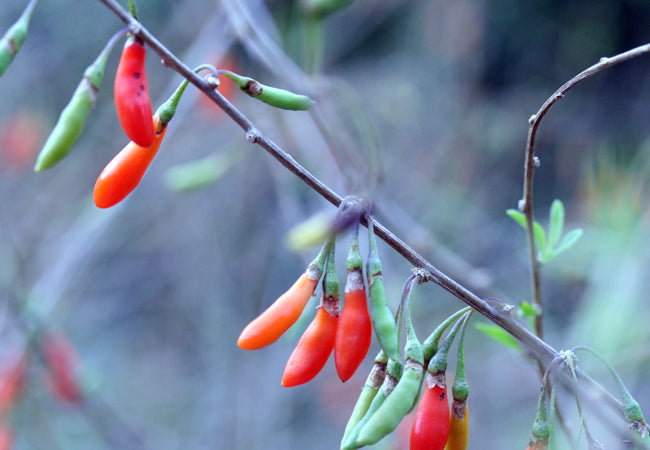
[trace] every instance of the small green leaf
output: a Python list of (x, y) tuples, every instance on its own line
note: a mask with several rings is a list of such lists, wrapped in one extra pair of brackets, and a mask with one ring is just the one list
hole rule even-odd
[(333, 215), (329, 212), (323, 211), (315, 214), (306, 220), (294, 226), (287, 234), (285, 240), (286, 245), (292, 250), (297, 252), (322, 244), (331, 233), (332, 229)]
[(521, 347), (518, 341), (511, 335), (506, 331), (496, 325), (483, 323), (476, 323), (476, 329), (482, 332), (493, 339), (507, 347), (509, 347), (515, 350), (521, 350)]
[(181, 192), (186, 192), (199, 189), (205, 187), (218, 181), (227, 171), (231, 166), (233, 162), (224, 154), (214, 154), (207, 157), (172, 167), (166, 171), (164, 180), (167, 188), (172, 191)]
[(564, 211), (564, 206), (560, 200), (557, 199), (553, 201), (550, 210), (550, 220), (548, 238), (548, 248), (551, 250), (556, 247), (562, 235), (565, 214)]
[(546, 247), (546, 234), (544, 230), (540, 224), (536, 220), (533, 223), (533, 229), (534, 239), (540, 253), (543, 255), (547, 252)]
[(508, 209), (505, 213), (521, 226), (525, 231), (526, 227), (526, 222), (525, 215), (521, 212), (515, 209)]
[(554, 257), (564, 252), (574, 246), (583, 234), (583, 229), (574, 229), (565, 235), (557, 246), (554, 250)]
[(530, 328), (533, 329), (535, 325), (536, 318), (540, 313), (538, 309), (533, 305), (529, 302), (525, 301), (520, 303), (516, 313), (520, 316), (527, 319), (529, 323)]
[(518, 314), (522, 317), (531, 317), (533, 318), (539, 315), (539, 312), (536, 307), (529, 302), (525, 301), (524, 301), (519, 304)]

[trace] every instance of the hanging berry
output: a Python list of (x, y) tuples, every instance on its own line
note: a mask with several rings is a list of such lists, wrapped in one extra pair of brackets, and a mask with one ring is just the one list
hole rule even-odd
[(410, 296), (413, 286), (420, 281), (420, 277), (410, 277), (405, 286), (402, 298), (402, 318), (406, 316), (407, 341), (405, 347), (405, 361), (403, 373), (397, 384), (390, 394), (361, 430), (356, 440), (356, 444), (363, 446), (374, 444), (396, 429), (400, 422), (411, 410), (417, 401), (423, 375), (423, 358), (422, 347), (415, 333), (410, 314)]
[(260, 315), (246, 326), (239, 336), (237, 344), (243, 350), (255, 350), (266, 346), (276, 341), (283, 334), (297, 321), (309, 300), (312, 296), (323, 272), (324, 265), (333, 242), (331, 237), (324, 245), (319, 254), (292, 286)]
[(78, 355), (69, 340), (61, 334), (47, 333), (43, 339), (43, 352), (48, 366), (47, 383), (53, 395), (62, 402), (69, 403), (77, 403), (82, 400), (83, 394), (82, 390), (78, 383), (77, 376), (79, 361)]
[(0, 417), (0, 450), (11, 450), (13, 447), (14, 439), (14, 435), (11, 427), (7, 420), (4, 417)]
[(334, 348), (339, 312), (339, 283), (335, 268), (335, 260), (334, 245), (331, 245), (327, 260), (327, 267), (323, 282), (323, 295), (315, 317), (302, 336), (287, 362), (281, 383), (285, 387), (291, 387), (309, 382), (322, 370)]
[(375, 395), (365, 413), (344, 438), (341, 444), (341, 450), (349, 450), (358, 448), (362, 445), (356, 443), (361, 431), (383, 404), (397, 385), (402, 376), (404, 367), (400, 360), (389, 359), (386, 368), (386, 374), (379, 390)]
[(264, 85), (251, 78), (242, 76), (227, 70), (220, 70), (219, 73), (223, 74), (235, 82), (239, 88), (249, 96), (268, 104), (277, 108), (288, 110), (307, 110), (312, 107), (315, 103), (312, 99), (305, 95), (297, 94), (286, 90)]
[(375, 359), (371, 370), (367, 378), (363, 388), (347, 423), (342, 440), (342, 444), (347, 441), (348, 436), (352, 430), (359, 422), (367, 412), (374, 398), (377, 394), (383, 382), (386, 375), (387, 364), (388, 358), (384, 351), (380, 350)]
[(381, 347), (391, 359), (400, 359), (398, 344), (398, 339), (395, 320), (389, 307), (383, 282), (382, 269), (381, 263), (379, 259), (373, 221), (372, 217), (368, 217), (369, 256), (366, 265), (366, 273), (368, 280), (368, 290), (371, 305), (370, 314), (374, 330)]
[(94, 190), (94, 203), (100, 208), (109, 208), (120, 202), (137, 187), (159, 149), (166, 132), (168, 124), (174, 116), (179, 101), (188, 85), (188, 81), (184, 80), (166, 102), (159, 107), (153, 117), (149, 118), (155, 131), (155, 137), (150, 146), (142, 146), (133, 141), (127, 144), (109, 163), (100, 174), (96, 182)]
[(122, 127), (129, 139), (139, 146), (145, 148), (151, 147), (154, 143), (155, 135), (155, 126), (151, 125), (152, 108), (149, 95), (148, 84), (145, 69), (145, 62), (146, 50), (143, 42), (133, 34), (127, 38), (117, 70), (114, 87), (114, 95), (117, 114)]
[(67, 155), (82, 133), (85, 122), (90, 111), (94, 105), (103, 79), (107, 59), (115, 43), (126, 31), (125, 29), (116, 34), (110, 39), (96, 59), (85, 71), (82, 79), (75, 91), (70, 101), (61, 113), (57, 122), (44, 145), (37, 159), (34, 170), (38, 172), (52, 167)]
[(443, 450), (447, 441), (449, 433), (450, 411), (447, 395), (446, 372), (448, 351), (462, 322), (468, 318), (467, 312), (463, 317), (457, 321), (440, 348), (435, 354), (429, 363), (425, 379), (425, 389), (417, 408), (411, 432), (410, 445), (410, 450)]
[(33, 11), (39, 0), (31, 0), (19, 18), (7, 31), (0, 40), (0, 77), (4, 73), (22, 46), (27, 36), (29, 25)]
[(20, 354), (6, 357), (0, 370), (0, 415), (6, 415), (19, 400), (24, 388), (27, 366), (27, 355), (21, 352)]
[(347, 275), (343, 306), (338, 326), (335, 344), (335, 364), (339, 378), (345, 383), (356, 371), (367, 354), (371, 343), (372, 335), (372, 325), (368, 310), (366, 293), (362, 270), (363, 261), (359, 252), (358, 233), (358, 222), (354, 229), (351, 247), (346, 261)]
[(467, 400), (469, 393), (469, 386), (465, 375), (464, 352), (464, 345), (465, 333), (467, 326), (467, 321), (463, 321), (458, 347), (456, 372), (452, 389), (452, 401), (449, 428), (449, 434), (445, 450), (466, 450), (468, 445), (469, 437), (469, 417)]
[[(120, 202), (136, 188), (160, 147), (167, 128), (164, 128), (161, 133), (157, 134), (150, 146), (142, 146), (132, 141), (127, 144), (109, 163), (100, 174), (96, 182), (93, 194), (95, 205), (100, 208), (109, 208)], [(154, 128), (160, 124), (158, 117), (149, 118)]]

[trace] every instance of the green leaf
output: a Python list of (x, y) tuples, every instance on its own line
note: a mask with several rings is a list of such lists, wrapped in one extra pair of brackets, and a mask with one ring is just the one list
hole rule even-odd
[(331, 213), (322, 211), (312, 216), (306, 220), (295, 225), (287, 234), (285, 240), (286, 245), (292, 250), (297, 252), (322, 244), (330, 234), (332, 230), (333, 217)]
[(477, 330), (482, 332), (493, 339), (507, 347), (511, 348), (518, 351), (522, 349), (518, 341), (511, 335), (506, 331), (496, 325), (483, 323), (477, 323), (475, 326)]
[(540, 253), (540, 254), (544, 255), (546, 252), (546, 234), (544, 230), (540, 224), (536, 220), (533, 223), (533, 231), (534, 239)]
[(227, 171), (231, 166), (233, 162), (229, 160), (227, 155), (221, 154), (214, 154), (198, 160), (175, 166), (167, 170), (164, 180), (167, 188), (172, 191), (181, 192), (186, 192), (199, 189), (205, 187), (218, 181)]
[(555, 249), (562, 235), (565, 214), (564, 211), (564, 206), (560, 200), (557, 199), (553, 201), (550, 210), (550, 220), (548, 238), (548, 246), (549, 250)]
[(521, 226), (525, 231), (526, 227), (526, 222), (525, 215), (521, 212), (515, 209), (508, 209), (505, 213)]
[(557, 246), (554, 250), (554, 257), (564, 252), (574, 246), (583, 234), (583, 229), (574, 229), (565, 235)]
[(519, 316), (524, 317), (530, 317), (534, 318), (539, 315), (539, 312), (536, 307), (529, 302), (525, 301), (524, 301), (519, 304), (518, 312)]
[(530, 328), (534, 330), (536, 317), (540, 314), (539, 310), (533, 305), (530, 302), (524, 301), (519, 304), (517, 311), (517, 313), (519, 316), (527, 319), (529, 323)]

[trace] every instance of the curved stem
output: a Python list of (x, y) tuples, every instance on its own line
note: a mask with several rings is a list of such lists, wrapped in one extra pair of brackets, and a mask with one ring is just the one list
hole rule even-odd
[(539, 161), (534, 152), (534, 148), (537, 131), (542, 119), (555, 103), (562, 99), (569, 90), (582, 81), (603, 70), (614, 65), (650, 52), (650, 43), (649, 43), (611, 57), (603, 57), (595, 64), (584, 70), (566, 82), (549, 97), (535, 114), (529, 118), (529, 129), (526, 146), (525, 172), (524, 177), (523, 198), (519, 209), (525, 214), (527, 226), (527, 236), (533, 293), (533, 304), (538, 308), (540, 313), (536, 318), (535, 329), (538, 336), (543, 338), (541, 293), (540, 272), (540, 264), (537, 258), (537, 252), (533, 232), (534, 215), (533, 208), (533, 187), (534, 171), (539, 165)]

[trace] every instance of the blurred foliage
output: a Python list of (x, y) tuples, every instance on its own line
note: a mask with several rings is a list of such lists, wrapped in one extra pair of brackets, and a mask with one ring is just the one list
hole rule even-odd
[[(241, 329), (292, 283), (314, 254), (289, 252), (283, 241), (287, 231), (313, 214), (332, 207), (244, 139), (243, 133), (221, 114), (205, 106), (203, 96), (188, 88), (160, 151), (140, 186), (122, 205), (104, 212), (91, 207), (91, 189), (100, 170), (126, 142), (113, 109), (112, 75), (119, 51), (110, 57), (106, 77), (85, 131), (67, 159), (51, 170), (37, 175), (30, 170), (36, 155), (87, 66), (121, 23), (98, 1), (55, 0), (38, 4), (27, 40), (0, 84), (0, 356), (23, 344), (25, 337), (15, 305), (28, 298), (29, 308), (69, 337), (89, 374), (92, 400), (77, 414), (49, 399), (37, 371), (30, 369), (25, 396), (13, 418), (20, 448), (335, 448), (371, 362), (345, 384), (338, 382), (332, 363), (307, 387), (281, 389), (281, 372), (299, 334), (288, 336), (263, 351), (243, 352), (234, 345)], [(309, 94), (319, 103), (315, 114), (276, 111), (242, 95), (228, 96), (260, 129), (340, 194), (354, 193), (373, 199), (378, 218), (450, 276), (483, 296), (496, 296), (512, 305), (531, 300), (524, 234), (502, 211), (516, 207), (521, 191), (527, 119), (559, 85), (597, 60), (650, 41), (650, 3), (643, 1), (385, 1), (359, 0), (315, 28), (303, 21), (297, 1), (182, 0), (174, 2), (138, 2), (139, 17), (148, 29), (190, 66), (234, 56), (239, 71), (264, 83)], [(538, 136), (537, 153), (542, 161), (535, 178), (535, 212), (544, 224), (553, 198), (563, 200), (566, 229), (583, 228), (581, 241), (543, 270), (544, 321), (549, 344), (561, 349), (584, 343), (598, 350), (619, 369), (643, 407), (650, 405), (648, 331), (649, 204), (648, 199), (650, 85), (647, 56), (607, 70), (577, 86), (544, 118)], [(493, 448), (514, 448), (525, 444), (534, 415), (539, 383), (535, 368), (520, 355), (472, 331), (465, 344), (473, 416), (470, 449), (481, 439)], [(429, 283), (414, 290), (413, 307), (417, 332), (422, 337), (459, 306), (456, 299)], [(166, 188), (165, 175), (171, 168), (196, 161), (205, 163), (205, 186), (181, 195)], [(154, 108), (172, 92), (180, 79), (150, 51), (147, 70)], [(379, 248), (392, 307), (411, 268), (384, 244)], [(6, 2), (0, 8), (0, 29), (6, 29), (20, 13), (24, 2)], [(569, 400), (564, 403), (568, 427), (578, 430), (578, 418)], [(591, 426), (605, 445), (615, 439), (607, 426)], [(348, 237), (342, 236), (339, 251), (341, 275)], [(404, 445), (398, 432), (382, 448)], [(599, 424), (609, 424), (611, 416), (587, 417)], [(307, 64), (323, 71), (306, 76)], [(602, 369), (596, 366), (592, 375), (601, 380)]]

